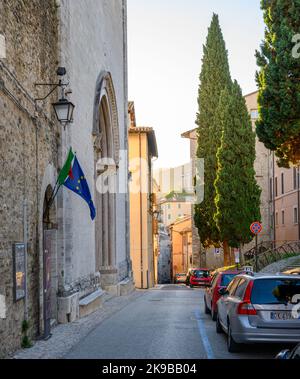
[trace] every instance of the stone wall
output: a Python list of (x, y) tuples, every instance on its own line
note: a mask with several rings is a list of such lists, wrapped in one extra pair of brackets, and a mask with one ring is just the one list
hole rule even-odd
[(55, 73), (58, 61), (57, 32), (57, 14), (55, 1), (43, 0), (1, 0), (0, 5), (0, 33), (6, 37), (6, 59), (0, 59), (0, 161), (1, 165), (0, 176), (0, 294), (5, 296), (5, 303), (7, 311), (5, 319), (0, 319), (0, 357), (21, 346), (21, 325), (24, 318), (24, 300), (13, 302), (13, 272), (12, 249), (13, 242), (23, 242), (23, 201), (27, 199), (28, 209), (28, 309), (30, 328), (29, 333), (32, 338), (39, 333), (39, 320), (40, 312), (39, 305), (40, 259), (39, 252), (41, 241), (39, 226), (41, 210), (40, 205), (43, 195), (41, 190), (45, 172), (49, 164), (57, 168), (57, 155), (60, 131), (50, 111), (52, 97), (40, 104), (40, 108), (36, 109), (33, 99), (49, 89), (44, 87), (39, 93), (33, 84), (37, 82), (52, 82), (57, 79)]

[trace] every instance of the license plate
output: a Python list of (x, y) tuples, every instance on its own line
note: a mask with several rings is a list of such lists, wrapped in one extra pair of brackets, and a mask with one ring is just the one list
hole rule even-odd
[(295, 320), (295, 317), (294, 319), (291, 311), (288, 312), (271, 312), (271, 319), (274, 320), (284, 321), (287, 320)]

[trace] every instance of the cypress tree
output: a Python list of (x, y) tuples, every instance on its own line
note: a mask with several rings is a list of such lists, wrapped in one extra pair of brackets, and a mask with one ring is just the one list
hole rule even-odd
[(198, 146), (197, 157), (205, 160), (204, 179), (205, 179), (204, 192), (204, 202), (195, 206), (195, 223), (198, 229), (202, 245), (206, 247), (213, 245), (219, 246), (219, 232), (214, 220), (215, 206), (215, 189), (214, 184), (216, 177), (217, 165), (216, 154), (220, 145), (222, 129), (215, 119), (216, 110), (222, 90), (231, 85), (231, 80), (228, 59), (228, 55), (219, 22), (218, 16), (214, 13), (208, 33), (206, 44), (203, 48), (202, 70), (200, 76), (200, 81), (198, 99), (199, 110), (197, 116), (196, 124), (198, 125)]
[[(222, 91), (217, 111), (216, 120), (223, 129), (220, 146), (217, 153), (217, 178), (215, 182), (215, 186), (216, 196), (215, 200), (216, 206), (216, 213), (214, 217), (224, 248), (224, 252), (228, 251), (225, 246), (238, 248), (240, 245), (248, 243), (252, 240), (253, 236), (249, 229), (252, 222), (260, 220), (260, 197), (261, 191), (256, 181), (255, 176), (254, 163), (256, 155), (255, 148), (255, 134), (252, 128), (251, 121), (241, 89), (236, 80), (230, 90), (226, 89)], [(224, 256), (225, 265), (230, 263), (229, 253)]]
[(257, 81), (259, 88), (259, 119), (257, 123), (257, 135), (267, 148), (275, 151), (277, 156), (280, 158), (278, 162), (280, 166), (289, 167), (291, 163), (295, 164), (300, 162), (300, 58), (296, 43), (299, 39), (300, 27), (300, 0), (261, 0), (261, 7), (264, 12), (264, 18), (266, 25), (265, 38), (261, 46), (261, 52), (256, 52), (257, 61), (260, 71), (257, 75)]

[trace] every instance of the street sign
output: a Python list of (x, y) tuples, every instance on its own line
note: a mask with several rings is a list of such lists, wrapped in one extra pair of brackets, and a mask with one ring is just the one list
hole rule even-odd
[(254, 271), (253, 266), (244, 266), (243, 269), (243, 271), (247, 272), (251, 272), (252, 273)]
[(235, 261), (236, 264), (240, 263), (240, 253), (239, 249), (234, 249)]
[(257, 235), (262, 232), (263, 228), (261, 223), (259, 222), (253, 222), (250, 227), (251, 232), (256, 235)]

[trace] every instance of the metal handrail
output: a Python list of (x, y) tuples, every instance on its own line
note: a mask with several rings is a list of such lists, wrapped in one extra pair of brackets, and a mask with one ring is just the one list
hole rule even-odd
[[(285, 243), (279, 244), (281, 245), (275, 248), (270, 248), (263, 251), (258, 249), (257, 260), (258, 265), (258, 269), (260, 270), (272, 263), (280, 260), (285, 258), (290, 254), (292, 256), (300, 254), (300, 241), (285, 241)], [(250, 264), (255, 264), (255, 248), (248, 251), (244, 256), (249, 259), (247, 263)], [(264, 245), (264, 242), (259, 245)], [(280, 241), (275, 241), (277, 243)]]

